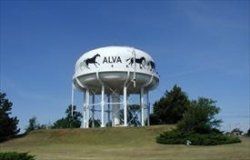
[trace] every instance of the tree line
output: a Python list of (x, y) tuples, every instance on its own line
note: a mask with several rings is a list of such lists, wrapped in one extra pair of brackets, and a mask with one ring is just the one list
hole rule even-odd
[[(174, 85), (170, 91), (166, 91), (164, 95), (157, 101), (153, 105), (153, 113), (150, 114), (150, 125), (167, 124), (177, 124), (178, 129), (184, 132), (209, 133), (216, 130), (220, 125), (222, 121), (215, 118), (215, 115), (219, 113), (220, 108), (216, 106), (216, 101), (209, 98), (200, 97), (196, 100), (190, 100), (187, 94), (178, 85)], [(11, 112), (13, 104), (6, 97), (5, 93), (0, 92), (0, 141), (6, 140), (16, 136), (20, 130), (17, 126), (19, 121), (15, 116), (11, 117)], [(65, 112), (65, 116), (57, 120), (51, 125), (39, 124), (36, 117), (29, 118), (29, 123), (25, 130), (25, 133), (28, 133), (34, 130), (41, 129), (49, 128), (53, 129), (60, 128), (78, 128), (81, 126), (81, 122), (82, 114), (76, 110), (76, 106), (69, 105)], [(140, 105), (129, 105), (128, 119), (131, 126), (140, 126), (139, 118), (136, 114), (140, 109)], [(90, 126), (93, 125), (96, 127), (100, 127), (100, 120), (90, 118), (89, 123)], [(120, 111), (120, 119), (122, 123), (123, 117), (123, 111)], [(111, 122), (107, 122), (107, 126), (111, 126)], [(73, 106), (73, 117), (71, 112)], [(250, 130), (248, 130), (248, 135), (250, 134)]]

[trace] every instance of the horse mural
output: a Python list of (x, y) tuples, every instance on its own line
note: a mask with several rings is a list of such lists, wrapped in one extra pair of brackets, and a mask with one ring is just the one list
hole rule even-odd
[(135, 63), (138, 63), (141, 69), (142, 67), (145, 68), (144, 64), (146, 60), (145, 57), (138, 58), (132, 58), (134, 57), (127, 59), (126, 61), (128, 62), (129, 60), (129, 65), (131, 65), (131, 67), (134, 63), (134, 59), (135, 59)]
[(96, 64), (100, 65), (96, 60), (97, 57), (100, 57), (100, 54), (97, 54), (93, 56), (93, 57), (85, 59), (84, 61), (80, 63), (80, 68), (82, 68), (84, 66), (89, 69), (89, 64), (94, 64), (96, 68), (98, 66)]
[(150, 71), (155, 70), (155, 63), (154, 62), (150, 60), (150, 61), (147, 62), (147, 65), (150, 69)]

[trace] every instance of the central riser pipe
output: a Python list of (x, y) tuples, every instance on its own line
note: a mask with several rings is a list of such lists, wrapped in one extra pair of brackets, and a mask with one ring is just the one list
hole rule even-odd
[(120, 101), (120, 95), (118, 94), (111, 94), (111, 99), (112, 103), (114, 103), (116, 104), (112, 104), (112, 126), (115, 126), (120, 125), (120, 103), (119, 105)]

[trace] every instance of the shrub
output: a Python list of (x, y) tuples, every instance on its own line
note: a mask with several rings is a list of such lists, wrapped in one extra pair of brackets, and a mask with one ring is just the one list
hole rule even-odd
[(250, 137), (250, 127), (245, 135)]
[(24, 153), (10, 152), (0, 152), (0, 160), (35, 160), (33, 155), (28, 155), (28, 153)]
[(242, 141), (237, 137), (235, 136), (228, 136), (218, 132), (212, 132), (208, 134), (190, 133), (184, 133), (178, 130), (171, 130), (173, 131), (165, 132), (156, 137), (156, 139), (157, 143), (168, 144), (186, 144), (187, 140), (191, 141), (191, 145), (216, 145), (223, 144), (238, 143)]

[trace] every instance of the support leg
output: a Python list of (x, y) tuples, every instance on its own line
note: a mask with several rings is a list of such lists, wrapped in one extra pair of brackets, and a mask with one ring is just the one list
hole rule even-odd
[(83, 109), (82, 114), (83, 118), (82, 119), (81, 128), (87, 128), (85, 127), (86, 123), (86, 91), (83, 91)]
[(86, 92), (86, 97), (85, 95), (86, 101), (86, 114), (85, 125), (86, 123), (85, 128), (89, 128), (89, 120), (90, 114), (89, 116), (90, 111), (89, 113), (90, 109), (88, 108), (90, 108), (89, 103), (89, 89), (87, 89)]
[(147, 125), (150, 126), (150, 106), (149, 97), (149, 93), (147, 90), (147, 114), (148, 112), (147, 119)]
[(125, 85), (124, 87), (123, 90), (124, 88), (123, 93), (123, 99), (124, 113), (124, 125), (125, 127), (128, 126), (127, 121), (127, 88)]
[(92, 113), (92, 117), (91, 120), (92, 118), (92, 123), (91, 127), (94, 128), (95, 126), (95, 122), (93, 121), (95, 121), (94, 117), (95, 111), (95, 104), (94, 106), (95, 102), (95, 96), (96, 95), (92, 94), (92, 110), (91, 108)]
[(104, 122), (105, 124), (104, 119), (104, 107), (105, 103), (104, 100), (105, 96), (104, 98), (105, 94), (104, 96), (105, 92), (105, 88), (103, 84), (102, 86), (101, 91), (101, 127), (105, 127), (105, 126)]
[(140, 98), (141, 110), (141, 125), (144, 126), (145, 126), (144, 119), (144, 104), (145, 106), (144, 101), (144, 88), (141, 88)]

